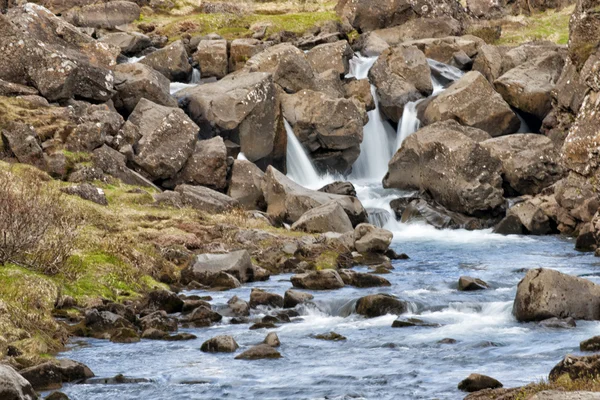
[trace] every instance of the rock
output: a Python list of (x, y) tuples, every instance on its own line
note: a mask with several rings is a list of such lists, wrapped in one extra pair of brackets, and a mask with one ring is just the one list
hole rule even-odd
[(4, 129), (0, 130), (0, 138), (9, 154), (12, 153), (19, 162), (36, 166), (45, 170), (45, 162), (42, 148), (41, 148), (37, 134), (34, 128), (23, 123), (11, 122)]
[(264, 291), (264, 290), (253, 288), (251, 292), (249, 304), (251, 308), (256, 308), (259, 306), (264, 306), (274, 308), (283, 308), (284, 300), (282, 296)]
[(369, 79), (376, 86), (381, 110), (389, 119), (396, 123), (400, 121), (405, 105), (409, 102), (416, 101), (430, 95), (433, 90), (431, 79), (431, 71), (425, 56), (416, 46), (401, 46), (385, 50), (375, 63), (369, 72)]
[(475, 17), (489, 19), (497, 18), (503, 16), (504, 12), (505, 2), (502, 0), (467, 0), (467, 8)]
[(365, 317), (372, 318), (390, 314), (401, 314), (407, 312), (407, 304), (390, 295), (382, 294), (375, 294), (362, 297), (356, 302), (356, 313)]
[(266, 338), (264, 339), (263, 344), (267, 345), (271, 347), (279, 347), (281, 343), (276, 333), (274, 332), (270, 332), (272, 333), (267, 334)]
[(256, 39), (235, 39), (230, 43), (229, 58), (229, 71), (234, 72), (244, 68), (248, 60), (271, 45), (268, 41), (266, 43)]
[(485, 389), (494, 389), (504, 387), (501, 383), (495, 379), (488, 376), (477, 374), (472, 374), (458, 384), (458, 389), (467, 392), (476, 392)]
[(265, 208), (265, 202), (262, 190), (262, 184), (264, 173), (254, 164), (248, 160), (235, 160), (231, 169), (231, 177), (229, 183), (227, 195), (238, 201), (243, 208), (249, 210), (261, 210)]
[(14, 83), (5, 81), (0, 79), (0, 96), (8, 96), (6, 97), (21, 96), (37, 95), (40, 93), (36, 89), (28, 86)]
[(570, 329), (576, 327), (576, 321), (570, 317), (562, 319), (554, 317), (552, 318), (546, 319), (539, 322), (539, 325), (548, 328)]
[(228, 62), (227, 41), (223, 39), (216, 40), (201, 40), (197, 46), (197, 50), (193, 57), (195, 61), (199, 62), (201, 74), (203, 78), (215, 77), (220, 79), (226, 76), (228, 72)]
[(169, 337), (169, 333), (158, 329), (152, 328), (150, 328), (143, 331), (141, 337), (142, 339), (155, 340), (165, 340)]
[(140, 341), (140, 335), (134, 329), (124, 328), (120, 328), (114, 333), (110, 336), (110, 341), (114, 343), (121, 343), (125, 344), (132, 343), (136, 343)]
[(376, 0), (368, 0), (357, 2), (350, 0), (341, 0), (336, 6), (336, 12), (343, 20), (347, 20), (355, 29), (361, 32), (401, 25), (413, 19), (426, 18), (426, 19), (445, 16), (450, 16), (460, 20), (464, 18), (465, 13), (461, 5), (446, 0), (438, 1), (430, 1), (412, 2), (404, 0), (394, 0), (382, 3)]
[(176, 318), (169, 317), (165, 311), (157, 311), (142, 317), (139, 321), (142, 331), (152, 328), (168, 332), (177, 331), (178, 325)]
[(249, 330), (268, 329), (272, 329), (276, 328), (276, 327), (275, 323), (271, 322), (258, 322), (260, 323), (256, 323), (249, 327)]
[(222, 213), (235, 207), (238, 206), (238, 202), (228, 196), (205, 187), (188, 185), (180, 185), (175, 188), (175, 191), (181, 194), (183, 204), (190, 207), (206, 212), (213, 213)]
[[(468, 35), (462, 36), (452, 36), (441, 38), (429, 38), (405, 41), (402, 45), (409, 46), (415, 46), (424, 53), (427, 58), (446, 64), (452, 64), (454, 60), (454, 55), (458, 52), (463, 52), (466, 56), (471, 58), (475, 57), (478, 52), (479, 48), (485, 44), (483, 40), (477, 37)], [(437, 72), (432, 67), (432, 72)]]
[(214, 353), (233, 353), (240, 347), (236, 342), (232, 336), (220, 335), (207, 340), (201, 346), (201, 351), (205, 352)]
[(562, 318), (571, 317), (575, 319), (594, 320), (600, 320), (600, 287), (592, 282), (584, 279), (563, 274), (554, 270), (540, 268), (529, 270), (519, 284), (514, 304), (513, 313), (518, 321), (524, 322), (529, 321), (538, 321), (553, 317)]
[(225, 272), (221, 271), (215, 277), (211, 284), (211, 289), (221, 291), (233, 289), (241, 287), (241, 284), (238, 279), (231, 275)]
[(151, 309), (162, 310), (169, 314), (181, 312), (183, 311), (184, 301), (180, 298), (174, 293), (167, 290), (156, 290), (148, 293), (148, 298), (147, 307)]
[(35, 400), (39, 398), (29, 382), (18, 373), (14, 369), (8, 365), (0, 365), (0, 397), (4, 399), (19, 400)]
[(218, 322), (222, 320), (222, 316), (218, 313), (211, 310), (210, 307), (204, 306), (200, 306), (193, 311), (187, 318), (188, 322), (197, 327), (205, 327), (209, 326), (213, 323)]
[(472, 70), (479, 72), (491, 83), (492, 83), (503, 74), (503, 55), (500, 49), (496, 46), (485, 44), (479, 50), (474, 60)]
[(343, 341), (347, 340), (347, 338), (335, 332), (331, 332), (323, 334), (318, 334), (313, 337), (316, 339), (330, 341)]
[[(97, 40), (100, 42), (115, 46), (121, 49), (121, 53), (129, 57), (136, 55), (140, 53), (152, 45), (152, 41), (150, 37), (138, 32), (116, 32), (112, 33), (107, 33)], [(132, 64), (120, 64), (123, 65), (134, 65)]]
[(139, 62), (149, 66), (162, 74), (168, 79), (173, 82), (183, 82), (187, 83), (190, 79), (192, 72), (192, 67), (189, 62), (186, 50), (181, 40), (178, 40), (163, 48), (153, 52), (140, 61)]
[(524, 233), (535, 235), (543, 235), (553, 232), (550, 224), (550, 220), (540, 207), (537, 206), (530, 201), (523, 201), (525, 202), (518, 203), (508, 210), (507, 216), (514, 216), (518, 218), (524, 229)]
[(485, 77), (476, 71), (472, 71), (465, 75), (429, 102), (423, 114), (423, 124), (428, 125), (438, 121), (453, 119), (464, 125), (482, 129), (494, 137), (516, 132), (520, 126), (520, 121), (510, 107), (492, 87)]
[(564, 359), (557, 364), (549, 373), (549, 379), (551, 382), (555, 382), (560, 379), (563, 375), (567, 375), (571, 380), (586, 379), (586, 380), (595, 379), (600, 375), (600, 355), (596, 354), (597, 355), (583, 356), (566, 355)]
[(349, 63), (354, 55), (354, 53), (346, 40), (341, 40), (333, 43), (321, 44), (311, 49), (306, 55), (306, 56), (314, 71), (320, 73), (330, 70), (334, 70), (338, 74), (342, 76), (349, 74), (350, 65)]
[(484, 290), (489, 288), (489, 285), (481, 279), (464, 276), (460, 276), (458, 283), (458, 291), (471, 291)]
[[(54, 392), (53, 392), (44, 399), (46, 400), (69, 400), (69, 397), (65, 394), (61, 392), (56, 391)], [(17, 400), (19, 399), (18, 397)], [(1, 395), (1, 391), (0, 393)]]
[(596, 352), (600, 351), (600, 336), (595, 336), (591, 338), (586, 340), (585, 340), (580, 343), (580, 351), (585, 351)]
[(294, 287), (303, 289), (314, 290), (332, 290), (341, 288), (345, 286), (343, 281), (338, 273), (333, 270), (319, 270), (292, 276), (291, 281)]
[(443, 344), (456, 344), (457, 342), (457, 340), (452, 338), (445, 338), (441, 340), (436, 343)]
[(415, 40), (437, 38), (443, 38), (451, 36), (458, 36), (462, 35), (464, 30), (462, 24), (457, 20), (450, 16), (439, 17), (422, 19), (422, 18), (413, 19), (401, 25), (389, 28), (379, 29), (372, 32), (384, 40), (389, 46), (394, 47), (400, 45), (406, 41)]
[(368, 273), (362, 273), (351, 270), (345, 269), (340, 270), (340, 274), (345, 284), (361, 288), (380, 287), (387, 286), (391, 286), (390, 282), (382, 277)]
[(337, 195), (324, 193), (307, 189), (297, 184), (272, 167), (268, 167), (265, 176), (263, 183), (263, 192), (268, 206), (267, 213), (271, 216), (290, 223), (295, 223), (306, 212), (321, 205), (328, 203), (333, 200), (342, 206), (354, 226), (367, 221), (367, 217), (366, 212), (359, 200), (354, 197)]
[(136, 3), (118, 0), (107, 3), (85, 5), (80, 8), (73, 8), (63, 15), (63, 18), (74, 25), (80, 27), (86, 27), (108, 29), (113, 29), (118, 26), (128, 24), (140, 18), (140, 8)]
[(374, 98), (371, 91), (371, 85), (368, 79), (359, 79), (350, 78), (352, 79), (345, 80), (343, 88), (344, 88), (344, 97), (348, 99), (353, 98), (364, 104), (366, 111), (371, 111), (375, 109), (375, 103)]
[(354, 186), (352, 183), (348, 182), (337, 181), (326, 185), (317, 191), (328, 193), (341, 195), (356, 197), (356, 191)]
[(93, 373), (88, 367), (81, 363), (72, 360), (62, 359), (55, 362), (51, 361), (20, 371), (21, 376), (27, 380), (35, 390), (51, 390), (61, 388), (63, 383), (82, 381), (94, 377)]
[[(207, 139), (218, 135), (241, 146), (241, 151), (249, 161), (265, 166), (273, 163), (277, 165), (285, 160), (285, 146), (278, 148), (280, 138), (286, 137), (275, 87), (272, 76), (266, 73), (245, 73), (239, 72), (216, 82), (182, 90), (175, 94), (186, 113), (201, 127), (201, 137)], [(262, 129), (255, 129), (258, 125)]]
[(385, 252), (391, 244), (394, 235), (388, 230), (376, 227), (374, 225), (363, 223), (355, 227), (354, 234), (354, 246), (357, 251), (361, 253), (378, 252)]
[(250, 312), (249, 311), (250, 307), (248, 303), (241, 299), (236, 296), (234, 296), (227, 302), (228, 310), (227, 314), (233, 316), (239, 317), (244, 316), (249, 316)]
[(398, 317), (392, 324), (392, 328), (418, 327), (439, 327), (439, 324), (429, 323), (417, 318), (411, 318), (405, 319)]
[(366, 57), (376, 57), (382, 54), (386, 49), (390, 48), (390, 45), (380, 36), (375, 32), (368, 32), (362, 34), (359, 39), (354, 42), (353, 47), (354, 50), (359, 52)]
[(282, 106), (283, 114), (301, 143), (313, 153), (331, 152), (340, 155), (327, 159), (316, 156), (315, 163), (323, 169), (344, 173), (350, 170), (360, 153), (360, 145), (363, 140), (363, 126), (369, 121), (364, 106), (354, 99), (334, 98), (324, 93), (310, 90), (303, 90), (291, 95), (284, 95), (282, 99)]
[(103, 172), (120, 180), (126, 184), (138, 186), (151, 187), (156, 188), (153, 184), (139, 174), (126, 167), (126, 156), (111, 148), (105, 145), (93, 151), (92, 156), (92, 161), (95, 167), (99, 169)]
[(252, 72), (266, 72), (271, 74), (273, 81), (283, 88), (287, 93), (294, 93), (304, 89), (314, 89), (315, 73), (305, 54), (301, 50), (289, 43), (283, 43), (270, 47), (255, 55), (246, 62), (245, 70)]
[(119, 329), (124, 328), (134, 329), (133, 324), (129, 321), (121, 316), (109, 311), (99, 311), (96, 309), (90, 309), (85, 314), (84, 324), (91, 336), (98, 338), (108, 338), (113, 333)]
[(533, 134), (514, 134), (490, 139), (480, 143), (483, 147), (490, 151), (491, 155), (501, 161), (503, 178), (505, 182), (516, 195), (530, 194), (534, 195), (539, 193), (545, 188), (553, 184), (563, 177), (563, 169), (560, 163), (560, 157), (551, 140), (543, 135)]
[(344, 210), (336, 201), (330, 201), (330, 202), (307, 211), (292, 225), (292, 229), (312, 233), (318, 233), (333, 232), (344, 233), (353, 230), (352, 224)]
[(544, 390), (546, 391), (539, 392), (531, 396), (528, 400), (600, 400), (600, 394), (598, 393), (583, 391), (568, 392), (560, 391)]
[(464, 128), (454, 122), (445, 122), (431, 125), (421, 129), (407, 138), (389, 163), (389, 170), (383, 181), (384, 187), (408, 190), (428, 191), (435, 201), (452, 211), (471, 215), (496, 209), (504, 203), (503, 196), (500, 161), (490, 155), (489, 151), (465, 134)]
[(266, 344), (261, 344), (251, 348), (247, 350), (235, 357), (235, 359), (247, 360), (270, 359), (276, 359), (281, 358), (281, 354), (276, 350), (272, 347)]
[[(400, 215), (401, 222), (405, 223), (422, 220), (438, 229), (466, 229), (470, 230), (477, 229), (481, 229), (482, 225), (478, 218), (469, 217), (459, 213), (453, 212), (442, 206), (434, 201), (429, 201), (422, 199), (417, 199), (411, 201), (404, 209)], [(397, 208), (396, 213), (402, 209)]]
[[(196, 142), (195, 149), (183, 168), (173, 180), (175, 184), (180, 184), (201, 185), (217, 191), (223, 191), (227, 185), (226, 179), (228, 170), (227, 165), (227, 150), (222, 138), (218, 136), (211, 139), (205, 140), (200, 140)], [(174, 185), (170, 182), (171, 186)]]
[(195, 261), (183, 270), (181, 272), (181, 281), (185, 284), (195, 281), (209, 287), (219, 272), (225, 272), (235, 277), (242, 283), (251, 282), (253, 279), (253, 268), (250, 254), (245, 249), (224, 254), (203, 254), (197, 255)]
[(551, 101), (551, 93), (554, 89), (564, 65), (564, 57), (558, 52), (551, 52), (551, 53), (535, 58), (520, 65), (510, 70), (498, 78), (494, 83), (494, 87), (511, 106), (535, 116), (541, 120), (545, 118), (552, 108)]
[(124, 115), (128, 115), (132, 113), (141, 99), (144, 98), (156, 104), (168, 107), (177, 107), (177, 102), (174, 97), (170, 95), (170, 82), (165, 76), (146, 65), (138, 63), (119, 64), (114, 68), (115, 78), (114, 86), (116, 91), (113, 101), (116, 109)]
[(91, 201), (97, 204), (106, 206), (108, 203), (105, 194), (103, 190), (92, 185), (87, 183), (77, 186), (72, 186), (60, 189), (61, 191), (67, 194), (77, 196), (85, 200)]
[(91, 105), (81, 102), (70, 103), (74, 109), (77, 120), (77, 124), (73, 130), (65, 140), (65, 149), (72, 152), (90, 152), (103, 145), (112, 137), (116, 136), (124, 122), (122, 117), (112, 109), (105, 105)]
[(145, 99), (141, 99), (127, 121), (136, 126), (142, 135), (136, 146), (133, 160), (152, 180), (171, 178), (184, 167), (186, 162), (193, 152), (199, 129), (185, 114), (181, 109), (162, 106)]
[(284, 296), (284, 300), (283, 307), (286, 308), (295, 308), (298, 304), (302, 304), (311, 300), (315, 298), (312, 294), (298, 291), (290, 289), (285, 292)]

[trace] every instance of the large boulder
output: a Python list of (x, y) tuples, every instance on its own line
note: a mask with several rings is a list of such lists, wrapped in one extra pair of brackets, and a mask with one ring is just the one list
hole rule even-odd
[(563, 169), (560, 163), (559, 155), (554, 145), (550, 139), (542, 135), (534, 134), (514, 134), (490, 139), (481, 143), (482, 147), (486, 148), (492, 156), (500, 160), (502, 164), (502, 175), (505, 182), (505, 191), (509, 186), (512, 195), (522, 195), (527, 194), (534, 195), (539, 193), (545, 188), (553, 184), (563, 176)]
[(491, 389), (502, 388), (503, 386), (500, 382), (493, 378), (485, 375), (477, 374), (472, 374), (463, 380), (458, 384), (458, 389), (467, 392), (475, 392), (486, 389)]
[(81, 102), (72, 103), (73, 107), (76, 111), (76, 118), (77, 124), (70, 133), (65, 142), (65, 147), (68, 151), (77, 152), (81, 151), (86, 152), (90, 152), (101, 146), (110, 138), (116, 136), (124, 122), (122, 117), (111, 108), (106, 105), (91, 105)]
[(82, 381), (94, 377), (93, 372), (84, 364), (72, 360), (62, 359), (55, 362), (51, 361), (20, 371), (21, 376), (31, 383), (35, 390), (49, 390), (61, 388), (63, 383)]
[(392, 201), (391, 205), (396, 214), (401, 220), (402, 223), (418, 221), (423, 221), (439, 229), (481, 229), (482, 227), (480, 220), (474, 217), (470, 217), (463, 214), (451, 211), (434, 201), (418, 198), (420, 199), (409, 199), (408, 204), (404, 201), (397, 201), (405, 199), (399, 199)]
[(197, 46), (197, 50), (193, 57), (195, 61), (197, 61), (200, 67), (201, 74), (203, 78), (215, 77), (219, 79), (223, 78), (228, 72), (228, 60), (227, 41), (223, 39), (218, 39), (216, 40), (201, 40)]
[(316, 46), (307, 53), (307, 58), (316, 73), (322, 73), (332, 69), (341, 76), (349, 74), (350, 64), (350, 60), (354, 55), (354, 53), (346, 40), (333, 42)]
[(581, 379), (588, 380), (593, 379), (595, 380), (600, 374), (600, 355), (578, 356), (568, 354), (549, 373), (549, 379), (552, 383), (558, 381), (561, 377), (566, 376), (573, 381)]
[(432, 1), (434, 0), (420, 0), (416, 1), (402, 0), (393, 0), (384, 2), (376, 0), (365, 0), (361, 1), (353, 0), (340, 0), (336, 6), (336, 12), (343, 20), (347, 20), (353, 27), (359, 31), (367, 31), (401, 25), (413, 19), (424, 18), (432, 18), (446, 16), (451, 16), (460, 20), (464, 19), (465, 13), (460, 3), (450, 0)]
[(133, 2), (117, 0), (104, 3), (86, 5), (80, 8), (74, 8), (65, 13), (63, 18), (74, 25), (80, 27), (98, 28), (107, 29), (113, 29), (118, 26), (128, 24), (140, 18), (141, 11), (139, 6)]
[(510, 105), (520, 110), (533, 115), (541, 120), (545, 118), (552, 108), (552, 92), (564, 66), (564, 56), (558, 52), (550, 52), (548, 54), (535, 58), (520, 65), (510, 70), (498, 78), (494, 83), (494, 87)]
[(18, 162), (36, 166), (41, 169), (45, 169), (46, 163), (41, 145), (37, 134), (35, 130), (32, 126), (23, 123), (13, 122), (4, 126), (0, 131), (0, 139), (3, 144), (4, 149), (16, 158)]
[(389, 247), (393, 238), (392, 232), (375, 226), (370, 224), (363, 223), (355, 227), (354, 234), (354, 246), (357, 251), (362, 253), (377, 252), (384, 253)]
[(524, 233), (535, 235), (544, 235), (552, 232), (552, 228), (550, 219), (546, 214), (543, 209), (529, 200), (524, 201), (516, 204), (507, 211), (507, 218), (514, 217), (518, 219), (522, 226)]
[(262, 185), (264, 174), (256, 165), (249, 161), (238, 159), (235, 160), (231, 169), (231, 177), (229, 183), (227, 194), (234, 199), (237, 200), (242, 207), (248, 210), (261, 210), (265, 208), (265, 202), (262, 189)]
[(263, 42), (257, 39), (250, 39), (247, 38), (243, 39), (236, 39), (231, 42), (229, 52), (229, 71), (234, 72), (244, 68), (248, 60), (265, 49), (270, 46), (270, 42)]
[(600, 320), (600, 286), (588, 280), (564, 274), (554, 270), (540, 268), (529, 270), (519, 284), (514, 304), (513, 313), (517, 320), (524, 322), (529, 321), (538, 321), (553, 317), (562, 318), (571, 317), (575, 319), (594, 320)]
[(485, 44), (483, 40), (477, 37), (469, 35), (462, 36), (451, 36), (440, 38), (429, 38), (405, 41), (404, 46), (415, 46), (424, 53), (426, 57), (446, 64), (453, 64), (456, 53), (464, 53), (467, 57), (472, 58), (476, 56), (481, 46)]
[(339, 274), (334, 270), (319, 270), (292, 276), (291, 281), (294, 287), (302, 289), (315, 290), (329, 290), (338, 289), (344, 287), (345, 285)]
[(233, 208), (238, 206), (239, 204), (236, 200), (224, 194), (203, 186), (197, 186), (182, 184), (175, 187), (175, 192), (179, 194), (181, 203), (186, 206), (205, 212), (212, 213), (222, 213), (230, 210)]
[(292, 225), (292, 229), (313, 233), (320, 233), (331, 232), (344, 233), (353, 230), (352, 223), (342, 207), (335, 201), (330, 202), (309, 210), (304, 214)]
[(362, 297), (356, 302), (356, 313), (369, 318), (379, 317), (388, 314), (394, 314), (398, 315), (408, 311), (407, 303), (400, 300), (392, 296), (384, 294), (375, 294)]
[(151, 187), (156, 188), (151, 182), (138, 173), (132, 170), (127, 167), (127, 160), (126, 156), (106, 145), (103, 146), (93, 151), (92, 156), (92, 164), (101, 171), (116, 178), (121, 180), (125, 184), (138, 186)]
[(172, 178), (181, 170), (194, 151), (194, 147), (198, 136), (199, 128), (181, 109), (163, 106), (157, 104), (143, 98), (139, 102), (127, 121), (137, 127), (142, 136), (134, 147), (135, 151), (133, 160), (144, 172), (152, 180)]
[(503, 51), (497, 46), (487, 44), (482, 46), (474, 59), (472, 70), (480, 72), (488, 81), (492, 83), (504, 73), (503, 62)]
[(389, 170), (383, 181), (385, 187), (407, 190), (417, 190), (428, 191), (436, 201), (450, 210), (471, 215), (494, 210), (503, 204), (503, 194), (500, 161), (491, 155), (481, 144), (466, 135), (470, 133), (455, 122), (446, 122), (431, 125), (421, 129), (407, 138), (389, 163)]
[(227, 184), (226, 180), (228, 171), (227, 164), (227, 150), (222, 138), (217, 136), (211, 139), (197, 141), (195, 147), (194, 151), (187, 161), (183, 168), (169, 184), (173, 186), (180, 184), (202, 185), (218, 191), (223, 191)]
[(292, 289), (290, 289), (285, 292), (284, 297), (284, 301), (283, 308), (293, 308), (300, 304), (302, 304), (311, 300), (315, 297), (312, 294), (304, 292), (297, 291)]
[(147, 65), (159, 72), (169, 79), (170, 81), (185, 82), (189, 82), (192, 72), (192, 67), (189, 62), (187, 53), (184, 45), (180, 39), (163, 48), (153, 52), (140, 61), (140, 63)]
[(0, 365), (0, 398), (10, 400), (37, 400), (38, 397), (30, 383), (12, 368), (8, 365)]
[(296, 222), (306, 212), (321, 205), (334, 201), (338, 203), (344, 210), (350, 219), (353, 226), (357, 225), (362, 222), (367, 222), (367, 215), (365, 210), (360, 202), (357, 198), (350, 196), (337, 195), (315, 191), (302, 187), (272, 167), (269, 167), (266, 172), (263, 183), (263, 192), (268, 206), (267, 213), (273, 217), (291, 223)]
[(520, 126), (520, 120), (510, 107), (494, 89), (484, 76), (477, 72), (473, 71), (468, 73), (429, 102), (423, 114), (423, 124), (428, 125), (438, 121), (453, 119), (464, 125), (482, 129), (494, 137), (516, 132)]
[(204, 285), (211, 286), (213, 281), (220, 272), (225, 272), (237, 278), (240, 282), (244, 283), (253, 281), (254, 277), (254, 268), (248, 251), (244, 250), (240, 250), (224, 254), (199, 254), (192, 263), (181, 272), (181, 281), (185, 284), (195, 281)]
[(232, 336), (221, 335), (212, 338), (204, 342), (201, 346), (201, 351), (211, 353), (233, 353), (240, 347)]
[(116, 91), (113, 100), (116, 109), (124, 115), (128, 116), (135, 108), (142, 98), (163, 106), (172, 107), (177, 107), (177, 102), (174, 97), (170, 95), (170, 81), (164, 76), (150, 67), (139, 63), (118, 64), (114, 69), (115, 76), (114, 85)]
[(281, 358), (281, 354), (271, 346), (264, 344), (259, 344), (259, 345), (252, 347), (235, 357), (235, 359), (246, 360), (271, 359), (276, 359)]
[(431, 78), (431, 71), (425, 56), (416, 46), (399, 46), (384, 51), (379, 57), (369, 72), (369, 77), (371, 81), (377, 88), (381, 110), (388, 118), (397, 123), (401, 119), (405, 104), (429, 96), (433, 90)]
[(250, 308), (257, 308), (258, 306), (262, 306), (274, 308), (282, 308), (284, 303), (284, 298), (277, 294), (267, 292), (263, 290), (257, 288), (253, 288), (250, 295), (250, 299), (249, 304)]
[(252, 72), (266, 72), (272, 74), (273, 81), (286, 91), (292, 93), (296, 92), (303, 89), (315, 89), (315, 73), (305, 54), (301, 50), (289, 43), (282, 43), (275, 46), (268, 48), (252, 57), (246, 63), (245, 70)]
[(0, 15), (0, 30), (3, 34), (0, 38), (0, 79), (14, 83), (33, 86), (49, 101), (65, 100), (75, 97), (96, 102), (104, 102), (112, 97), (114, 76), (110, 69), (115, 63), (119, 50), (97, 42), (60, 18), (56, 17), (46, 9), (31, 3), (11, 9), (7, 15)]
[(218, 135), (240, 145), (241, 151), (249, 161), (267, 166), (271, 163), (280, 164), (284, 163), (285, 157), (285, 146), (279, 149), (278, 144), (281, 136), (285, 138), (285, 131), (278, 101), (276, 88), (271, 75), (267, 73), (240, 73), (230, 75), (218, 82), (178, 91), (176, 96), (189, 116), (202, 128), (201, 134), (203, 138), (208, 138)]
[(152, 45), (152, 39), (144, 34), (137, 32), (114, 32), (105, 34), (97, 41), (121, 48), (121, 53), (127, 56), (133, 56), (138, 54)]
[(441, 38), (453, 36), (460, 36), (463, 32), (463, 24), (451, 16), (422, 19), (414, 19), (398, 26), (373, 31), (377, 36), (385, 41), (391, 47), (397, 46), (406, 41), (433, 38)]
[(340, 155), (329, 158), (323, 167), (341, 173), (348, 172), (358, 157), (363, 139), (363, 126), (369, 121), (363, 104), (354, 99), (334, 98), (322, 92), (303, 90), (291, 95), (284, 95), (282, 99), (283, 114), (301, 143), (318, 157), (320, 153), (335, 153)]

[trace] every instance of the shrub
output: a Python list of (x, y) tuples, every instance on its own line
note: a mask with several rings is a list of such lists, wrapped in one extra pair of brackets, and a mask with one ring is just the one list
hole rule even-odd
[(11, 263), (36, 270), (51, 275), (57, 274), (71, 254), (81, 222), (81, 218), (71, 210), (60, 192), (30, 173), (16, 174), (11, 171), (0, 171), (0, 265)]

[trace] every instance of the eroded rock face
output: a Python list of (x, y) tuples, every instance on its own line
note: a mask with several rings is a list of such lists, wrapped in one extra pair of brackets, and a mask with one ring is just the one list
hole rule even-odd
[(423, 115), (423, 124), (428, 125), (438, 121), (453, 119), (464, 125), (482, 129), (494, 137), (516, 132), (520, 126), (520, 121), (510, 107), (479, 72), (472, 71), (468, 73), (428, 103)]
[(528, 271), (524, 279), (519, 283), (513, 309), (513, 313), (518, 320), (523, 322), (530, 321), (538, 321), (553, 317), (562, 318), (571, 317), (576, 319), (593, 320), (600, 320), (600, 287), (592, 282), (585, 279), (567, 275), (554, 270), (540, 268)]
[(545, 118), (552, 108), (551, 99), (552, 99), (551, 92), (553, 91), (562, 71), (564, 64), (564, 56), (558, 52), (551, 52), (526, 62), (510, 70), (498, 78), (494, 83), (495, 88), (510, 105), (518, 109), (535, 116), (541, 120)]
[(503, 197), (500, 161), (491, 155), (489, 151), (463, 133), (463, 128), (453, 121), (427, 126), (408, 137), (390, 162), (388, 174), (384, 178), (384, 187), (396, 188), (408, 190), (425, 190), (430, 192), (434, 200), (451, 210), (471, 215), (494, 210), (503, 203)]
[(328, 153), (333, 152), (340, 155), (332, 158), (330, 163), (325, 162), (323, 168), (342, 173), (348, 172), (360, 153), (360, 145), (363, 140), (363, 126), (369, 121), (364, 106), (354, 99), (334, 98), (322, 92), (303, 90), (291, 95), (284, 95), (282, 99), (282, 108), (284, 117), (290, 124), (301, 143), (318, 157), (319, 153)]
[(285, 163), (285, 146), (280, 149), (279, 140), (286, 137), (273, 78), (269, 73), (258, 73), (241, 73), (230, 75), (216, 83), (207, 84), (177, 92), (176, 96), (189, 116), (202, 128), (202, 138), (208, 138), (218, 135), (241, 146), (241, 151), (249, 161), (266, 165), (273, 163), (277, 165)]
[(403, 110), (406, 103), (418, 100), (428, 96), (432, 93), (431, 71), (424, 54), (416, 46), (399, 46), (384, 51), (373, 66), (369, 73), (370, 80), (376, 86), (381, 109), (388, 118), (397, 123), (402, 116)]
[(146, 99), (141, 99), (127, 121), (136, 126), (142, 135), (135, 147), (134, 161), (152, 180), (172, 178), (179, 172), (193, 153), (199, 130), (198, 126), (179, 108), (172, 108), (156, 104)]
[(564, 171), (560, 163), (559, 155), (552, 141), (545, 136), (536, 134), (514, 134), (490, 139), (482, 142), (481, 146), (487, 149), (493, 157), (497, 158), (501, 161), (503, 178), (505, 182), (515, 194), (520, 195), (528, 194), (533, 195), (540, 193), (543, 189), (553, 184), (563, 176)]
[(192, 67), (189, 62), (186, 50), (181, 40), (179, 40), (146, 56), (140, 63), (147, 65), (164, 75), (168, 80), (175, 82), (189, 82), (192, 72)]

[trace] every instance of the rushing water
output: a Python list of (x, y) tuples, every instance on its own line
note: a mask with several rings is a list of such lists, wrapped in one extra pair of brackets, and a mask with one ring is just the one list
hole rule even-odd
[[(232, 335), (241, 347), (240, 352), (262, 341), (267, 330), (248, 330), (248, 324), (229, 325), (229, 317), (209, 328), (182, 330), (195, 334), (198, 339), (184, 342), (143, 341), (133, 344), (119, 344), (98, 340), (84, 340), (62, 356), (86, 363), (100, 378), (118, 375), (152, 380), (148, 383), (112, 385), (88, 384), (67, 386), (64, 390), (73, 400), (205, 399), (461, 399), (465, 396), (455, 388), (459, 381), (474, 372), (492, 375), (508, 387), (522, 385), (546, 376), (551, 368), (567, 353), (577, 352), (579, 342), (598, 333), (600, 323), (579, 321), (577, 328), (566, 330), (545, 328), (533, 323), (519, 324), (511, 314), (517, 284), (527, 269), (540, 267), (553, 268), (569, 274), (582, 276), (600, 283), (598, 260), (591, 255), (574, 251), (572, 241), (554, 237), (499, 236), (488, 231), (444, 231), (420, 224), (399, 224), (394, 217), (388, 202), (404, 193), (381, 188), (382, 164), (386, 165), (399, 140), (390, 134), (377, 110), (370, 112), (358, 169), (350, 177), (364, 206), (369, 210), (372, 221), (394, 232), (393, 250), (410, 254), (411, 259), (393, 262), (395, 269), (385, 277), (392, 283), (391, 287), (366, 289), (347, 287), (334, 291), (314, 292), (314, 303), (296, 308), (300, 316), (274, 329), (280, 339), (282, 360), (235, 361), (233, 354), (207, 354), (198, 350), (203, 341), (220, 334)], [(411, 312), (402, 317), (418, 317), (439, 327), (392, 328), (393, 315), (365, 320), (352, 312), (358, 297), (373, 293), (389, 293), (412, 303)], [(316, 188), (336, 178), (319, 176), (287, 122), (289, 176), (300, 184)], [(270, 279), (225, 292), (190, 291), (186, 294), (210, 295), (217, 310), (235, 295), (247, 301), (253, 286), (283, 295), (291, 286), (290, 275), (278, 275)], [(492, 286), (488, 291), (460, 292), (455, 288), (461, 274), (483, 279)], [(433, 64), (432, 71), (437, 90), (455, 78), (456, 71)], [(375, 59), (357, 59), (353, 65), (353, 76), (365, 78)], [(331, 331), (344, 335), (347, 341), (331, 342), (314, 339), (312, 335)], [(252, 317), (261, 318), (270, 310), (253, 310)], [(456, 339), (456, 344), (437, 343), (446, 338)], [(385, 148), (369, 147), (372, 142), (384, 143)], [(413, 128), (406, 130), (408, 136), (419, 125), (413, 120)], [(404, 118), (414, 117), (405, 111)]]

